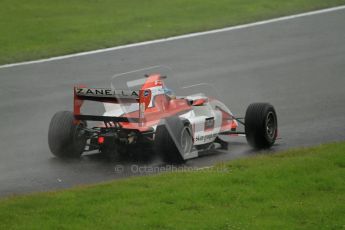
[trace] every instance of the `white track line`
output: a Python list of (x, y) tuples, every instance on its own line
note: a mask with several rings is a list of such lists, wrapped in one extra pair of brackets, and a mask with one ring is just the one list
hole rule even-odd
[(218, 33), (236, 30), (251, 27), (272, 23), (282, 21), (288, 20), (314, 15), (326, 13), (345, 9), (345, 5), (314, 11), (299, 14), (271, 19), (252, 23), (213, 30), (188, 34), (172, 37), (165, 38), (143, 42), (114, 47), (102, 49), (91, 51), (77, 53), (73, 54), (54, 57), (50, 58), (31, 61), (15, 63), (10, 64), (0, 65), (0, 69), (3, 68), (13, 67), (17, 66), (33, 64), (46, 62), (76, 57), (82, 56), (99, 53), (117, 50), (135, 47), (153, 44), (182, 39), (195, 37), (205, 35)]

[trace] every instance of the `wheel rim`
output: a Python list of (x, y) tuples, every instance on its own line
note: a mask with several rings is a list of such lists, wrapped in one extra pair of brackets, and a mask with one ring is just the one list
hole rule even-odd
[(84, 133), (82, 132), (85, 127), (85, 123), (80, 122), (80, 123), (76, 125), (74, 132), (74, 136), (75, 140), (77, 140), (81, 139), (84, 135)]
[(266, 126), (265, 124), (266, 129), (266, 133), (269, 140), (274, 140), (274, 139), (276, 136), (276, 127), (277, 127), (276, 123), (276, 119), (273, 112), (269, 112), (267, 115), (266, 120)]
[(183, 154), (184, 155), (190, 152), (192, 148), (192, 144), (193, 146), (191, 135), (189, 130), (188, 127), (184, 127), (181, 134), (181, 150)]
[(75, 128), (73, 137), (76, 149), (77, 147), (78, 149), (78, 151), (83, 151), (85, 146), (85, 140), (86, 142), (85, 133), (84, 134), (83, 130), (86, 126), (86, 124), (82, 122), (80, 122)]

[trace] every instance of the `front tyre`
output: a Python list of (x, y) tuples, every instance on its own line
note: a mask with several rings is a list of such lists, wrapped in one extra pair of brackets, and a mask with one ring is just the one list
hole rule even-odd
[(55, 114), (51, 120), (49, 128), (48, 137), (48, 141), (49, 147), (51, 151), (56, 157), (63, 158), (78, 158), (83, 152), (85, 148), (87, 139), (83, 134), (82, 129), (87, 126), (85, 121), (81, 121), (76, 125), (73, 113), (69, 111), (60, 111)]
[(277, 116), (274, 108), (271, 104), (265, 103), (254, 103), (249, 105), (246, 111), (245, 120), (245, 131), (247, 142), (253, 147), (257, 149), (263, 149), (270, 148), (275, 142), (277, 135)]
[(179, 117), (169, 117), (164, 120), (163, 124), (157, 127), (155, 135), (155, 148), (156, 152), (162, 156), (164, 161), (170, 163), (182, 163), (185, 161), (183, 156), (187, 155), (191, 152), (193, 147), (193, 143), (192, 132), (190, 127), (187, 123), (182, 121)]

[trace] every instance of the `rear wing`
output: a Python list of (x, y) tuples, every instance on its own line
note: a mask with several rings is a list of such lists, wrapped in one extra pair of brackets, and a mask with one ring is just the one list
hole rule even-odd
[[(151, 100), (151, 90), (148, 89), (135, 91), (129, 90), (121, 90), (106, 88), (88, 88), (84, 86), (74, 86), (74, 116), (77, 121), (83, 120), (87, 120), (109, 122), (132, 122), (142, 124), (144, 121), (144, 112), (148, 106)], [(106, 103), (138, 103), (139, 118), (117, 117), (102, 116), (88, 115), (81, 115), (81, 108), (85, 100), (101, 102)]]

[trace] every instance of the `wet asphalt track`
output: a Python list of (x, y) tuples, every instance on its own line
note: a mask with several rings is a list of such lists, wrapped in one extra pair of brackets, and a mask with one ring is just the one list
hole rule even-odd
[[(139, 174), (129, 172), (130, 167), (136, 162), (124, 162), (124, 173), (115, 172), (115, 167), (118, 163), (103, 159), (96, 155), (83, 156), (80, 161), (63, 162), (55, 158), (50, 154), (47, 144), (47, 132), (50, 119), (57, 110), (70, 110), (72, 106), (72, 86), (76, 83), (84, 83), (90, 86), (106, 86), (112, 74), (154, 65), (167, 65), (173, 68), (175, 76), (181, 81), (194, 82), (211, 82), (215, 84), (223, 100), (235, 114), (244, 114), (247, 105), (252, 102), (263, 101), (271, 102), (276, 108), (278, 115), (281, 140), (273, 147), (273, 151), (299, 146), (306, 146), (345, 139), (345, 10), (333, 12), (232, 31), (114, 51), (37, 64), (0, 69), (0, 150), (0, 196), (5, 195), (50, 190), (97, 182)], [(246, 144), (245, 139), (237, 136), (227, 152), (215, 152), (215, 154), (188, 161), (185, 166), (200, 167), (241, 156), (256, 154)], [(159, 166), (161, 162), (155, 160), (149, 163), (141, 162), (140, 165)]]

